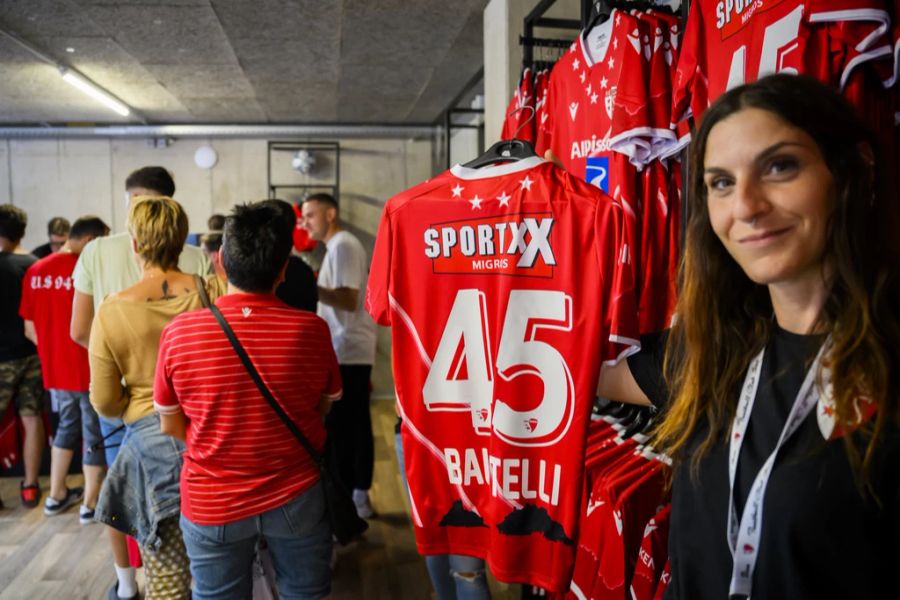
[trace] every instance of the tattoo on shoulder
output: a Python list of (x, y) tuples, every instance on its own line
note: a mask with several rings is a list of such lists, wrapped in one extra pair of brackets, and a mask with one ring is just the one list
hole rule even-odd
[(170, 294), (169, 285), (165, 279), (162, 283), (162, 290), (163, 294), (162, 299), (165, 300), (176, 298), (174, 294)]

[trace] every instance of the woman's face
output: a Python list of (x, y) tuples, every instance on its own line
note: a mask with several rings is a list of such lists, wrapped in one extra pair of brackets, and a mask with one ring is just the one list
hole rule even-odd
[(770, 112), (761, 109), (747, 108), (733, 114), (715, 125), (709, 135), (704, 157), (704, 181), (707, 192), (707, 204), (712, 228), (729, 253), (754, 282), (761, 284), (797, 283), (805, 280), (821, 282), (827, 223), (834, 204), (834, 180), (817, 145), (809, 135)]

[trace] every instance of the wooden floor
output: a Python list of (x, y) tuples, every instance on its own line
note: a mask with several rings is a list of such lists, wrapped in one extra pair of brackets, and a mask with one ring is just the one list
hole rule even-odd
[[(18, 479), (4, 478), (0, 480), (0, 495), (6, 508), (0, 511), (0, 600), (84, 599), (103, 600), (114, 581), (112, 562), (103, 527), (96, 524), (80, 526), (75, 508), (63, 515), (48, 518), (43, 515), (42, 507), (29, 510), (22, 508), (18, 498)], [(372, 502), (379, 516), (370, 521), (370, 528), (364, 539), (340, 550), (333, 578), (333, 598), (337, 600), (425, 599), (434, 597), (423, 560), (416, 552), (408, 505), (399, 475), (394, 449), (394, 411), (391, 401), (373, 402), (373, 427), (375, 435), (375, 478), (371, 492)], [(519, 599), (519, 586), (506, 586), (490, 578), (492, 597), (507, 600)], [(69, 485), (81, 485), (80, 476), (70, 476)], [(45, 495), (49, 485), (46, 478), (41, 479)]]

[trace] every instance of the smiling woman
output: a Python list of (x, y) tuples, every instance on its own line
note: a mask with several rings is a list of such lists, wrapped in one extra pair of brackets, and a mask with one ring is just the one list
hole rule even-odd
[[(900, 535), (900, 436), (898, 417), (900, 322), (895, 311), (900, 301), (897, 200), (887, 187), (884, 167), (875, 139), (841, 97), (813, 79), (777, 74), (727, 92), (708, 109), (693, 140), (687, 228), (676, 325), (668, 332), (642, 339), (642, 351), (601, 374), (599, 394), (618, 400), (656, 404), (665, 411), (656, 432), (658, 445), (675, 459), (670, 540), (671, 582), (666, 598), (822, 598), (867, 598), (881, 595), (900, 556), (895, 541)], [(821, 570), (817, 563), (840, 556), (840, 569)]]

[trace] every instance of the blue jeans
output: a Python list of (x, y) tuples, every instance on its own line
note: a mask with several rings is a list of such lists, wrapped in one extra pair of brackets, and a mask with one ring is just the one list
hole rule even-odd
[[(483, 559), (465, 555), (449, 554), (425, 556), (426, 566), (438, 600), (482, 600), (491, 598), (485, 572), (485, 563)], [(404, 488), (408, 490), (405, 469), (404, 453), (400, 433), (395, 435), (395, 447), (399, 466)]]
[(73, 391), (57, 389), (50, 389), (51, 399), (56, 406), (59, 414), (59, 421), (56, 432), (53, 438), (53, 447), (74, 451), (81, 445), (84, 449), (82, 460), (83, 465), (100, 466), (106, 466), (104, 454), (97, 452), (87, 452), (86, 450), (103, 441), (97, 414), (90, 403), (88, 391)]
[[(104, 454), (107, 466), (111, 466), (114, 462), (118, 454), (120, 446), (125, 434), (125, 428), (115, 430), (124, 423), (120, 418), (108, 418), (98, 415), (101, 433), (104, 439), (103, 440), (104, 449), (101, 450)], [(117, 432), (112, 434), (113, 430)]]
[(190, 568), (194, 581), (193, 600), (224, 599), (244, 600), (251, 597), (252, 580), (251, 567), (258, 538), (263, 535), (267, 543), (275, 570), (279, 597), (283, 600), (323, 598), (330, 593), (331, 585), (330, 563), (332, 544), (330, 526), (326, 517), (324, 495), (319, 482), (312, 487), (284, 505), (252, 517), (220, 525), (198, 525), (181, 514), (181, 527), (190, 562)]

